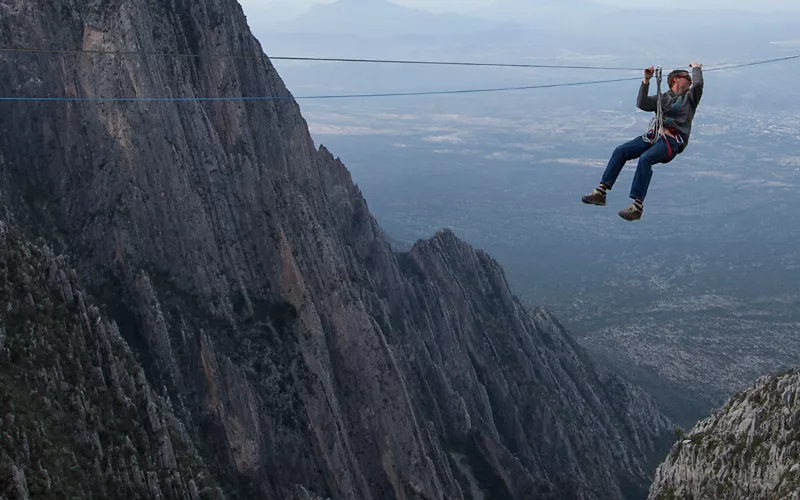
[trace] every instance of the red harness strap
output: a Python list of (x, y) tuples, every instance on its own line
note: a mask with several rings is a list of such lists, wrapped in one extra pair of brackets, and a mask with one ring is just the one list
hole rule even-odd
[[(680, 144), (683, 142), (682, 138), (676, 129), (670, 127), (666, 129), (674, 135), (677, 142)], [(666, 142), (668, 150), (668, 161), (673, 157), (673, 151), (670, 143), (665, 133), (664, 137)]]

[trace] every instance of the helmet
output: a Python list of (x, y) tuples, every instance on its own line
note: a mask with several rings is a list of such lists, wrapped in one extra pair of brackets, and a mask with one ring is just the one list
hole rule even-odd
[(690, 82), (692, 81), (691, 76), (689, 72), (685, 70), (674, 70), (668, 74), (668, 85), (671, 89), (675, 78), (680, 77), (684, 77)]

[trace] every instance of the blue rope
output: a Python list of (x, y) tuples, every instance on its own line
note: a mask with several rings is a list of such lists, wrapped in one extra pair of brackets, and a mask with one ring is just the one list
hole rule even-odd
[(313, 99), (367, 98), (382, 97), (415, 96), (442, 95), (511, 91), (598, 84), (624, 81), (639, 80), (639, 77), (604, 80), (513, 87), (436, 91), (357, 94), (297, 96), (265, 96), (243, 97), (0, 97), (0, 101), (92, 101), (97, 102), (118, 101), (145, 101), (149, 102), (184, 101), (257, 101)]

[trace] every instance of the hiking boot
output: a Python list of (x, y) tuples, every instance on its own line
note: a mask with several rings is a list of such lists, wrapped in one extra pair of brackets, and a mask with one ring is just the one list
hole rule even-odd
[(601, 206), (606, 206), (606, 188), (601, 185), (594, 189), (590, 194), (584, 195), (581, 199), (583, 203)]
[(629, 206), (618, 213), (619, 216), (624, 219), (629, 221), (633, 221), (640, 220), (643, 212), (643, 203), (635, 199)]

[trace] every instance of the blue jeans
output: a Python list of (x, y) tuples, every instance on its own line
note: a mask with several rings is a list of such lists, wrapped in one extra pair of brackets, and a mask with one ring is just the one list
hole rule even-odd
[(644, 202), (653, 172), (652, 166), (659, 163), (669, 163), (679, 154), (683, 151), (685, 144), (669, 136), (661, 137), (654, 145), (639, 136), (619, 146), (614, 150), (601, 180), (609, 189), (613, 186), (626, 162), (633, 159), (639, 158), (630, 193), (630, 197)]

